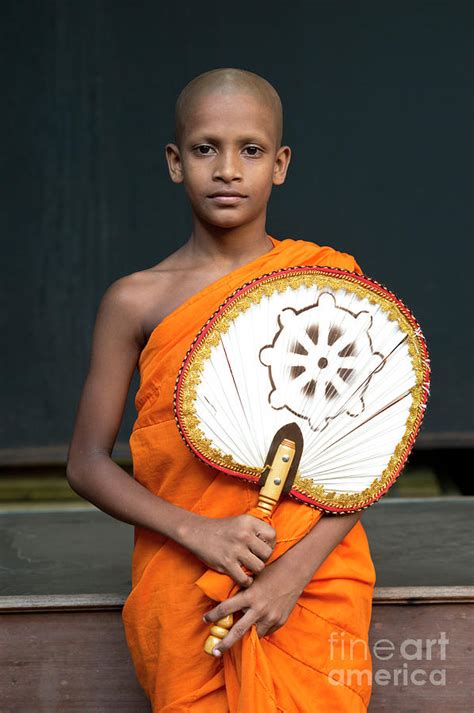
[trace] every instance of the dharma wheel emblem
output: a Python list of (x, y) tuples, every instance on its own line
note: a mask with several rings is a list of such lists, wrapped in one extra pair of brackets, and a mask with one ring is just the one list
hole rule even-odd
[[(272, 343), (262, 347), (259, 352), (260, 363), (269, 368), (269, 377), (272, 388), (269, 394), (269, 404), (276, 409), (286, 408), (296, 415), (307, 419), (312, 430), (323, 430), (329, 421), (344, 413), (353, 417), (360, 415), (365, 408), (364, 396), (373, 374), (384, 366), (384, 358), (382, 354), (373, 351), (369, 330), (372, 324), (372, 316), (364, 310), (356, 314), (345, 308), (338, 307), (333, 293), (320, 293), (317, 303), (298, 310), (291, 307), (284, 308), (278, 316), (279, 330), (275, 333)], [(358, 354), (364, 352), (371, 355), (370, 359), (358, 360)], [(325, 412), (325, 418), (321, 421), (317, 415)]]

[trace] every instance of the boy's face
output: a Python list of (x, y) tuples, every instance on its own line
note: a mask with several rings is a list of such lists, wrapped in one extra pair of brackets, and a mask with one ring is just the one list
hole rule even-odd
[[(232, 92), (227, 94), (209, 94), (198, 99), (187, 117), (179, 149), (174, 143), (166, 146), (167, 159), (171, 178), (176, 183), (183, 182), (193, 210), (202, 221), (225, 228), (235, 227), (251, 222), (264, 212), (273, 186), (284, 182), (292, 151), (286, 145), (277, 149), (277, 130), (271, 108), (254, 96), (247, 94)], [(231, 197), (229, 193), (238, 193), (242, 195)]]

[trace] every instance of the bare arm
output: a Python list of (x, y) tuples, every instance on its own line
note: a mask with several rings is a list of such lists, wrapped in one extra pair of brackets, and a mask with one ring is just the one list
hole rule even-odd
[(186, 512), (158, 498), (131, 477), (111, 459), (111, 454), (123, 416), (127, 395), (143, 342), (143, 337), (135, 303), (137, 291), (133, 284), (133, 276), (118, 280), (109, 287), (100, 303), (93, 334), (89, 369), (78, 406), (72, 439), (69, 448), (66, 473), (69, 484), (80, 495), (107, 513), (118, 519), (134, 525), (140, 525), (179, 540), (180, 525), (185, 522)]
[(274, 546), (274, 530), (268, 524), (246, 515), (235, 518), (206, 518), (178, 507), (160, 498), (143, 486), (112, 460), (111, 454), (123, 416), (126, 400), (132, 377), (144, 340), (140, 311), (144, 296), (134, 274), (114, 282), (108, 289), (100, 304), (94, 328), (89, 369), (79, 403), (67, 460), (67, 479), (73, 490), (105, 512), (119, 520), (160, 533), (186, 547), (208, 565), (231, 576), (242, 586), (248, 586), (253, 580), (244, 573), (240, 565), (244, 565), (254, 572), (261, 571)]
[(344, 538), (360, 519), (363, 511), (341, 515), (324, 514), (311, 530), (297, 543), (292, 547), (280, 558), (282, 567), (298, 584), (303, 589), (333, 550)]

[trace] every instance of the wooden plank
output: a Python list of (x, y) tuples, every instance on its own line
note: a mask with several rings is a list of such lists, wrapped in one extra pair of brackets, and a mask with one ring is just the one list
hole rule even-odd
[[(2, 693), (1, 713), (17, 713), (30, 710), (33, 701), (35, 713), (49, 713), (62, 710), (92, 713), (119, 711), (126, 713), (144, 713), (150, 711), (150, 706), (137, 682), (124, 637), (119, 599), (102, 598), (103, 609), (97, 609), (98, 602), (90, 598), (90, 610), (84, 609), (85, 599), (74, 600), (74, 606), (82, 606), (81, 610), (72, 611), (62, 604), (62, 610), (41, 610), (39, 601), (35, 601), (36, 610), (0, 613), (0, 689)], [(444, 713), (465, 713), (473, 709), (472, 690), (469, 681), (474, 615), (474, 603), (443, 602), (449, 592), (440, 590), (436, 596), (441, 596), (437, 603), (423, 604), (420, 591), (401, 597), (406, 604), (393, 604), (393, 592), (379, 590), (378, 599), (388, 602), (382, 605), (374, 602), (369, 642), (373, 668), (373, 690), (369, 713), (392, 711), (399, 713), (422, 713), (430, 711), (434, 704), (442, 705)], [(426, 590), (424, 595), (434, 600), (434, 593)], [(417, 606), (410, 606), (414, 596), (419, 599)], [(116, 607), (116, 611), (106, 610), (110, 606)]]
[(474, 710), (472, 679), (472, 633), (474, 622), (474, 605), (454, 603), (450, 604), (421, 604), (413, 607), (394, 605), (374, 606), (369, 641), (373, 670), (373, 691), (368, 713), (385, 713), (392, 710), (398, 713), (428, 713), (435, 707), (442, 706), (443, 713), (465, 713)]
[(373, 598), (374, 604), (396, 604), (405, 605), (455, 603), (474, 603), (474, 586), (458, 587), (454, 586), (426, 587), (408, 587), (375, 587)]
[(120, 614), (116, 612), (96, 612), (53, 612), (37, 614), (10, 614), (1, 617), (0, 636), (0, 670), (1, 712), (6, 713), (67, 711), (71, 713), (137, 713), (151, 710), (145, 695), (137, 682), (126, 644)]
[[(52, 595), (37, 596), (33, 595), (5, 596), (0, 596), (0, 613), (24, 613), (55, 611), (101, 611), (122, 609), (126, 598), (118, 594), (92, 594)], [(474, 586), (469, 587), (374, 587), (373, 604), (403, 605), (447, 603), (474, 603)]]
[(36, 612), (34, 613), (61, 611), (105, 611), (122, 609), (126, 597), (118, 594), (93, 594), (49, 595), (40, 595), (0, 596), (0, 613), (18, 613), (22, 612), (27, 613)]

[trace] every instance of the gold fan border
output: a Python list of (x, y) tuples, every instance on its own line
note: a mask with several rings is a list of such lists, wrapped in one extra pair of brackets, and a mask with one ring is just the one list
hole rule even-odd
[[(228, 297), (201, 329), (184, 360), (177, 379), (175, 393), (181, 376), (178, 403), (175, 403), (176, 420), (184, 438), (196, 453), (216, 465), (239, 474), (250, 476), (254, 480), (258, 480), (262, 470), (240, 464), (229, 455), (212, 446), (212, 442), (202, 432), (195, 407), (197, 392), (205, 362), (210, 358), (212, 348), (218, 345), (221, 335), (227, 332), (232, 321), (264, 297), (291, 288), (316, 285), (320, 288), (329, 287), (335, 290), (343, 288), (380, 306), (390, 319), (398, 322), (400, 328), (408, 337), (408, 348), (417, 382), (411, 389), (412, 400), (404, 434), (397, 445), (387, 466), (380, 477), (373, 480), (370, 486), (359, 493), (338, 493), (313, 484), (297, 472), (292, 490), (318, 503), (306, 503), (315, 507), (362, 510), (379, 498), (390, 486), (398, 475), (412, 445), (421, 423), (428, 390), (429, 361), (421, 330), (414, 317), (401, 301), (386, 288), (364, 275), (343, 271), (338, 268), (298, 266), (291, 268), (284, 268), (260, 277), (241, 287)], [(198, 345), (192, 348), (214, 316), (214, 321)], [(329, 270), (344, 274), (327, 274)], [(242, 290), (242, 294), (235, 297)]]

